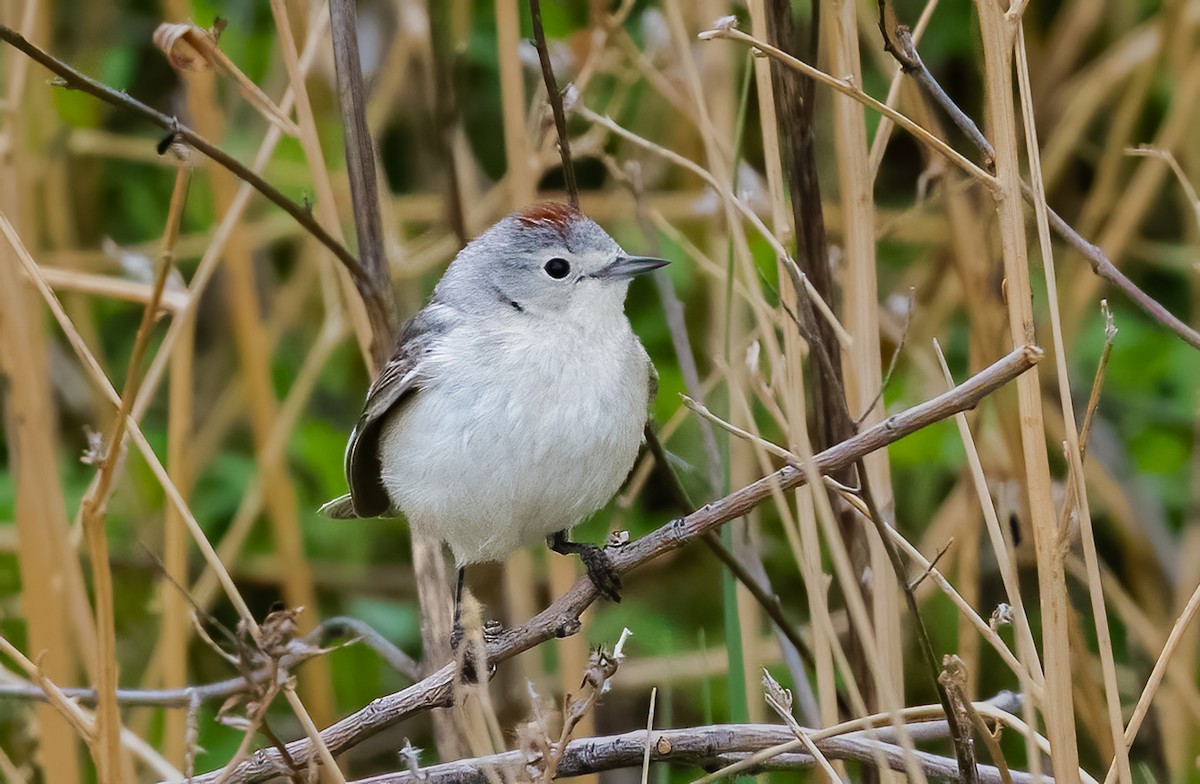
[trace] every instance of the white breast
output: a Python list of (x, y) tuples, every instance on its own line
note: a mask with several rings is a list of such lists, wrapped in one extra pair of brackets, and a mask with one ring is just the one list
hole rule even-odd
[(538, 320), (452, 330), (428, 357), (423, 388), (384, 427), (381, 442), (383, 481), (391, 499), (413, 525), (448, 543), (460, 564), (504, 559), (513, 551), (580, 522), (608, 502), (621, 485), (635, 461), (646, 416), (649, 361), (623, 315), (619, 325), (594, 325), (586, 330), (577, 325), (538, 330)]

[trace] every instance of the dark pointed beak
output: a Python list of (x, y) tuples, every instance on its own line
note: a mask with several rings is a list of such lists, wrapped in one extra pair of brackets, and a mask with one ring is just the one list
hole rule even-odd
[(597, 278), (629, 278), (661, 268), (670, 263), (666, 260), (652, 257), (618, 257), (612, 262), (592, 275)]

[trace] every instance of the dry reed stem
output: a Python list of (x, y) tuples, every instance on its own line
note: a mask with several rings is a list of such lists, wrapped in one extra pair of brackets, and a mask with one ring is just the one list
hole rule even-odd
[[(32, 687), (44, 697), (50, 709), (59, 712), (82, 741), (97, 755), (98, 750), (94, 750), (98, 741), (95, 715), (81, 707), (64, 693), (55, 683), (46, 676), (40, 662), (35, 664), (5, 638), (0, 635), (0, 652), (17, 663), (30, 679)], [(164, 759), (156, 750), (128, 729), (123, 727), (120, 738), (122, 746), (145, 763), (148, 769), (157, 775), (180, 775), (178, 770)], [(6, 670), (0, 670), (0, 679), (17, 679)], [(76, 776), (76, 771), (70, 771), (71, 778)]]
[(95, 721), (86, 715), (81, 708), (65, 696), (53, 681), (48, 678), (41, 667), (31, 661), (5, 638), (0, 635), (0, 652), (17, 663), (31, 681), (43, 691), (50, 706), (62, 716), (88, 748), (94, 759), (98, 759), (102, 752), (97, 746), (99, 741)]
[[(341, 319), (326, 319), (288, 392), (263, 452), (271, 459), (277, 459), (315, 385), (318, 373), (343, 337), (344, 327)], [(215, 549), (223, 564), (236, 564), (242, 545), (262, 507), (261, 476), (255, 475), (244, 495), (232, 522)], [(226, 394), (219, 397), (205, 427), (187, 442), (187, 456), (194, 465), (208, 465), (216, 451), (216, 446), (207, 446), (205, 435), (214, 429), (220, 432), (210, 438), (214, 443), (232, 428), (234, 418), (242, 412), (240, 396)], [(196, 606), (208, 611), (222, 587), (215, 572), (202, 565), (202, 572), (188, 594)], [(145, 670), (147, 681), (158, 678), (164, 667), (164, 641), (160, 639), (158, 647), (152, 652)], [(172, 373), (191, 351), (190, 341), (186, 335), (171, 356)], [(280, 320), (290, 309), (282, 305), (293, 298), (286, 291), (278, 297), (281, 301), (275, 312), (275, 321), (293, 321), (294, 317)], [(185, 610), (181, 610), (182, 645), (191, 638), (192, 629)], [(281, 328), (273, 327), (268, 330), (272, 347), (280, 340)], [(173, 601), (184, 598), (175, 586), (163, 586)], [(169, 412), (168, 428), (172, 427), (172, 420), (181, 417), (173, 406)], [(164, 540), (164, 562), (169, 563), (170, 549)], [(171, 438), (168, 434), (168, 463), (171, 464)], [(176, 579), (177, 585), (188, 585), (188, 578)], [(172, 516), (178, 514), (173, 507), (168, 507), (167, 513)], [(236, 388), (236, 377), (226, 390)], [(177, 395), (172, 377), (171, 395)], [(171, 617), (164, 607), (163, 617)], [(233, 400), (232, 406), (223, 404)]]
[(302, 206), (290, 200), (262, 178), (176, 119), (156, 111), (125, 94), (114, 90), (88, 77), (35, 46), (14, 30), (4, 25), (0, 25), (0, 39), (19, 50), (60, 77), (67, 88), (83, 91), (97, 98), (138, 115), (178, 137), (226, 170), (231, 172), (280, 207), (330, 249), (355, 277), (357, 282), (362, 280), (363, 272), (356, 258), (317, 224)]
[[(833, 133), (844, 225), (842, 233), (847, 269), (843, 281), (843, 315), (856, 339), (850, 347), (845, 370), (845, 398), (853, 419), (868, 427), (883, 419), (881, 357), (873, 189), (873, 178), (870, 170), (865, 112), (863, 107), (852, 99), (841, 95), (832, 97)], [(904, 705), (904, 658), (892, 654), (902, 648), (900, 591), (896, 581), (884, 578), (891, 566), (885, 545), (874, 530), (868, 529), (867, 534), (871, 572), (881, 577), (871, 582), (872, 617), (880, 659), (885, 664), (880, 676), (889, 679), (899, 700), (896, 706), (881, 704), (882, 709)], [(862, 80), (854, 2), (826, 0), (821, 19), (832, 70), (856, 85)], [(881, 525), (893, 525), (894, 503), (887, 451), (873, 453), (864, 459), (865, 483), (885, 518), (878, 521)], [(919, 617), (908, 621), (920, 624)]]
[[(922, 705), (905, 708), (895, 712), (882, 712), (843, 722), (833, 726), (809, 732), (809, 739), (818, 742), (840, 737), (875, 736), (882, 730), (875, 729), (902, 722), (906, 730), (917, 730), (920, 726), (909, 722), (945, 718), (941, 705)], [(707, 784), (747, 770), (772, 758), (801, 749), (804, 744), (799, 740), (791, 740), (764, 749), (696, 780), (691, 784)], [(1033, 735), (1041, 752), (1050, 755), (1051, 748), (1047, 740), (1015, 716), (986, 702), (973, 702), (970, 706), (979, 714), (1003, 724), (1022, 734)], [(983, 781), (1000, 781), (998, 772), (988, 766), (982, 766), (981, 771)], [(1080, 775), (1084, 784), (1098, 784), (1081, 769)], [(1038, 781), (1034, 777), (1029, 776), (1021, 781)]]
[[(942, 141), (914, 122), (888, 107), (868, 95), (851, 83), (833, 77), (734, 28), (705, 31), (701, 36), (705, 40), (724, 38), (745, 41), (766, 54), (815, 79), (895, 120), (920, 141), (946, 157), (995, 193), (999, 187), (997, 179), (968, 161)], [(1089, 262), (1095, 275), (1119, 288), (1142, 310), (1193, 347), (1200, 349), (1200, 333), (1190, 327), (1139, 288), (1109, 260), (1116, 253), (1102, 238), (1098, 246), (1088, 242), (1055, 212), (1049, 211), (1050, 226)], [(1180, 118), (1191, 106), (1200, 91), (1200, 57), (1185, 75), (1183, 109), (1173, 103), (1167, 120), (1173, 120), (1161, 136), (1172, 141), (1177, 141), (1181, 126)], [(1144, 177), (1135, 177), (1136, 191), (1129, 214), (1140, 214), (1158, 184), (1155, 172), (1150, 172)], [(1127, 242), (1136, 223), (1125, 220), (1127, 213), (1124, 209), (1117, 214), (1123, 218), (1119, 223), (1129, 231), (1120, 239)], [(1084, 294), (1094, 295), (1096, 282), (1090, 279)], [(1074, 287), (1076, 304), (1081, 301), (1080, 287)], [(1071, 312), (1078, 314), (1079, 309), (1077, 305)], [(1113, 231), (1111, 224), (1106, 236)]]
[[(816, 516), (833, 564), (834, 573), (839, 582), (851, 621), (862, 642), (864, 658), (870, 675), (876, 687), (880, 704), (889, 707), (903, 705), (893, 683), (884, 674), (882, 660), (861, 590), (840, 532), (829, 496), (815, 491), (812, 495), (816, 511)], [(821, 473), (817, 465), (806, 431), (800, 430), (796, 439), (797, 453), (801, 460), (801, 473), (811, 488), (821, 483)], [(911, 738), (898, 721), (895, 726), (905, 752), (905, 770), (913, 780), (924, 783), (926, 777), (918, 764)]]
[[(152, 293), (152, 285), (108, 275), (89, 273), (71, 269), (41, 266), (43, 276), (52, 287), (59, 291), (79, 292), (143, 304), (148, 301)], [(186, 306), (187, 296), (181, 292), (168, 290), (162, 293), (159, 304), (161, 310), (172, 313), (178, 312)]]
[[(1015, 557), (1002, 531), (975, 442), (964, 414), (957, 414), (955, 419), (967, 458), (976, 494), (978, 498), (1009, 605), (1013, 608), (1020, 666), (1014, 669), (1023, 691), (1037, 702), (1044, 689), (1044, 676), (1020, 589)], [(939, 345), (935, 343), (935, 349), (948, 386), (953, 386), (953, 381)]]
[[(808, 521), (813, 527), (811, 534), (815, 543), (812, 553), (801, 540), (803, 533), (799, 530), (789, 507), (784, 500), (786, 496), (780, 488), (772, 488), (772, 495), (780, 514), (793, 556), (802, 575), (808, 580), (807, 571), (816, 570), (812, 590), (806, 589), (813, 624), (814, 640), (816, 634), (821, 634), (827, 642), (830, 658), (830, 679), (836, 671), (842, 673), (849, 709), (859, 715), (868, 715), (870, 711), (841, 641), (841, 632), (849, 628), (848, 622), (841, 630), (834, 622), (829, 606), (828, 593), (832, 580), (823, 570), (819, 559), (820, 543), (816, 530), (815, 510), (809, 498), (808, 503), (812, 518)], [(760, 469), (767, 475), (772, 469), (765, 457), (768, 442), (720, 420), (716, 420), (736, 435), (743, 434), (761, 446)], [(838, 691), (831, 679), (829, 698), (833, 705), (827, 726), (836, 723), (838, 715)], [(753, 422), (749, 402), (744, 395), (736, 395), (735, 401), (748, 421)], [(779, 449), (792, 466), (800, 467), (802, 460), (791, 451)], [(825, 476), (826, 484), (836, 486), (836, 482)], [(849, 619), (847, 611), (841, 610), (843, 617)], [(815, 564), (805, 563), (811, 559)]]
[[(259, 626), (203, 531), (131, 413), (126, 418), (126, 428), (131, 439), (165, 492), (168, 502), (182, 517), (207, 563), (215, 570), (227, 596), (256, 641), (260, 635)], [(104, 371), (86, 345), (53, 292), (38, 273), (38, 266), (24, 246), (11, 223), (0, 211), (0, 234), (4, 235), (28, 275), (53, 314), (87, 373), (116, 409), (121, 406), (121, 400)], [(323, 762), (328, 766), (334, 765), (332, 756), (319, 734), (312, 739)], [(289, 691), (288, 700), (297, 713), (304, 711), (303, 704)]]
[[(320, 221), (339, 242), (345, 242), (338, 215), (333, 187), (322, 149), (299, 55), (284, 0), (271, 0), (270, 5), (292, 94), (295, 99), (295, 110), (299, 122), (298, 136), (316, 195), (315, 206)], [(326, 311), (338, 308), (345, 302), (365, 362), (371, 363), (372, 326), (364, 304), (354, 290), (353, 283), (345, 269), (339, 266), (334, 270), (342, 295), (341, 302), (336, 299), (334, 286), (321, 286)], [(321, 265), (323, 274), (329, 269), (328, 265)]]
[[(1172, 655), (1179, 646), (1192, 621), (1200, 610), (1200, 586), (1196, 587), (1188, 600), (1183, 610), (1173, 624), (1166, 641), (1144, 686), (1118, 747), (1123, 749), (1127, 752), (1137, 734), (1164, 677)], [(1118, 749), (1118, 755), (1108, 770), (1104, 784), (1110, 784), (1118, 777), (1117, 761), (1121, 757)]]
[[(155, 653), (160, 652), (162, 688), (183, 688), (188, 682), (187, 652), (190, 633), (186, 600), (175, 587), (188, 583), (187, 534), (185, 526), (177, 511), (169, 507), (165, 510), (163, 525), (163, 564), (168, 580), (162, 582), (158, 593), (161, 610), (160, 631)], [(186, 500), (192, 480), (193, 465), (189, 453), (193, 432), (193, 400), (194, 320), (171, 356), (168, 374), (167, 467), (172, 480)], [(164, 756), (178, 767), (185, 767), (187, 758), (187, 714), (168, 713), (164, 718), (163, 737)], [(147, 670), (153, 668), (153, 654)]]
[[(56, 437), (46, 349), (46, 338), (40, 313), (31, 306), (20, 268), (7, 247), (0, 247), (0, 368), (7, 379), (4, 411), (10, 475), (14, 486), (13, 517), (16, 533), (16, 558), (21, 580), (21, 605), (25, 618), (28, 647), (44, 656), (45, 669), (55, 678), (72, 677), (79, 657), (88, 660), (88, 670), (94, 669), (94, 656), (71, 638), (88, 637), (71, 628), (74, 620), (82, 617), (90, 625), (90, 617), (77, 555), (67, 542), (67, 509), (59, 489), (61, 481), (55, 454)], [(52, 708), (42, 707), (34, 710), (40, 741), (36, 754), (43, 776), (66, 782), (79, 780), (78, 748), (71, 727), (60, 719)]]
[[(225, 292), (233, 341), (244, 392), (252, 437), (257, 452), (256, 461), (264, 481), (264, 506), (273, 541), (285, 565), (280, 576), (283, 598), (289, 608), (305, 607), (311, 610), (300, 621), (301, 632), (310, 631), (318, 607), (310, 566), (305, 557), (299, 522), (300, 516), (290, 472), (284, 460), (266, 461), (261, 454), (278, 414), (278, 403), (271, 378), (271, 352), (266, 340), (258, 297), (258, 287), (252, 251), (240, 229), (235, 224), (225, 248)], [(184, 75), (188, 106), (198, 129), (209, 138), (220, 139), (224, 134), (224, 119), (216, 98), (214, 81), (209, 73)], [(306, 698), (324, 723), (332, 719), (335, 713), (330, 674), (327, 663), (318, 661), (301, 682)], [(218, 212), (229, 210), (234, 202), (239, 181), (225, 169), (213, 168), (209, 171), (214, 209)]]
[[(1125, 589), (1108, 569), (1104, 569), (1101, 576), (1108, 601), (1114, 612), (1131, 631), (1130, 637), (1148, 658), (1158, 659), (1169, 637), (1169, 630), (1161, 630), (1147, 613)], [(1168, 695), (1178, 699), (1192, 718), (1193, 722), (1200, 721), (1200, 690), (1186, 661), (1177, 654), (1185, 643), (1181, 642), (1166, 669), (1165, 678), (1169, 680), (1173, 691)], [(1078, 558), (1068, 561), (1068, 567), (1074, 577), (1081, 583), (1087, 583), (1086, 570)], [(1172, 622), (1179, 620), (1177, 616)]]
[(1121, 742), (1123, 724), (1111, 639), (1099, 571), (1098, 559), (1082, 462), (1082, 451), (1072, 402), (1060, 314), (1045, 190), (1040, 167), (1038, 138), (1034, 118), (1032, 92), (1029, 82), (1029, 69), (1022, 25), (1019, 21), (1016, 26), (1015, 51), (1016, 69), (1034, 201), (1035, 215), (1046, 286), (1060, 400), (1065, 426), (1067, 459), (1070, 470), (1070, 481), (1066, 504), (1077, 509), (1084, 557), (1088, 572), (1088, 583), (1104, 683), (1108, 719), (1115, 749), (1115, 762), (1122, 784), (1131, 784), (1132, 779), (1127, 751)]
[[(502, 121), (507, 164), (506, 180), (512, 204), (525, 205), (532, 203), (536, 197), (536, 183), (532, 175), (532, 155), (525, 123), (526, 109), (523, 79), (520, 61), (513, 55), (499, 57)], [(495, 4), (497, 40), (500, 52), (513, 54), (518, 48), (520, 42), (518, 0), (502, 0)]]
[(11, 784), (27, 784), (28, 780), (21, 770), (17, 768), (7, 753), (0, 747), (0, 776), (5, 780)]
[(161, 50), (173, 67), (182, 72), (201, 72), (211, 68), (232, 80), (247, 102), (270, 123), (277, 125), (290, 136), (295, 137), (300, 133), (297, 125), (221, 50), (218, 44), (219, 28), (205, 29), (191, 22), (161, 23), (153, 34), (153, 42)]
[(1180, 165), (1176, 157), (1171, 151), (1158, 148), (1151, 145), (1142, 145), (1136, 148), (1125, 149), (1125, 154), (1134, 157), (1151, 157), (1160, 159), (1166, 163), (1178, 182), (1188, 203), (1192, 208), (1196, 225), (1200, 227), (1200, 196)]
[[(249, 183), (241, 182), (235, 196), (214, 229), (190, 282), (187, 306), (170, 325), (147, 372), (139, 395), (132, 408), (134, 418), (140, 420), (148, 408), (167, 365), (176, 341), (188, 328), (186, 320), (194, 316), (201, 298), (223, 257), (226, 244), (229, 240), (245, 209), (253, 190)], [(322, 12), (310, 29), (301, 58), (301, 69), (305, 74), (310, 69), (317, 54), (329, 16)], [(275, 126), (269, 126), (249, 169), (259, 174), (263, 171), (283, 133)], [(289, 89), (279, 103), (283, 111), (290, 111), (295, 97)]]
[(131, 771), (121, 769), (120, 737), (121, 733), (121, 715), (116, 699), (118, 676), (112, 579), (105, 519), (108, 501), (117, 465), (122, 456), (129, 411), (142, 377), (141, 366), (158, 313), (158, 304), (172, 268), (174, 246), (190, 180), (190, 169), (178, 166), (162, 242), (162, 250), (151, 296), (145, 306), (127, 368), (124, 387), (114, 420), (103, 447), (105, 451), (99, 461), (96, 481), (81, 500), (82, 525), (92, 563), (96, 627), (98, 631), (97, 664), (97, 688), (99, 696), (96, 720), (98, 738), (97, 777), (102, 784), (130, 779)]
[[(55, 452), (57, 441), (53, 396), (50, 388), (46, 332), (41, 316), (28, 300), (28, 289), (8, 248), (0, 246), (0, 370), (7, 380), (3, 414), (13, 492), (13, 528), (17, 534), (16, 553), (27, 642), (53, 678), (73, 677), (80, 658), (89, 672), (95, 668), (90, 643), (94, 639), (86, 591), (77, 555), (67, 542), (67, 504), (59, 491), (61, 479)], [(24, 110), (29, 71), (27, 58), (12, 55), (4, 58), (5, 85), (0, 112), (0, 178), (7, 184), (0, 189), (0, 210), (11, 212), (22, 225), (31, 225), (37, 208), (25, 210), (19, 186), (24, 179), (22, 169), (33, 161), (25, 151), (36, 147), (30, 113)], [(46, 781), (71, 782), (80, 780), (79, 752), (73, 729), (49, 706), (33, 710), (39, 741), (33, 757)], [(32, 35), (45, 14), (45, 4), (29, 1), (18, 14), (14, 4), (8, 6), (19, 30)]]
[[(869, 156), (869, 165), (872, 183), (875, 182), (895, 124), (891, 117), (881, 116), (876, 131), (871, 141)], [(927, 0), (910, 35), (915, 46), (920, 41), (938, 5), (938, 0)], [(894, 108), (900, 98), (900, 91), (906, 75), (900, 65), (896, 62), (884, 104)], [(763, 36), (756, 32), (754, 37), (765, 40)]]
[[(521, 62), (513, 55), (520, 45), (520, 17), (518, 0), (505, 0), (495, 4), (497, 45), (501, 53), (510, 53), (498, 59), (500, 83), (501, 119), (506, 166), (503, 184), (504, 208), (510, 211), (524, 208), (537, 200), (537, 183), (533, 152), (526, 123), (527, 107)], [(503, 570), (503, 599), (505, 616), (510, 624), (519, 623), (537, 613), (536, 587), (526, 576), (534, 572), (534, 559), (528, 550), (520, 550), (509, 557)], [(519, 657), (514, 664), (516, 671), (514, 678), (516, 683), (533, 682), (541, 692), (549, 691), (549, 681), (528, 657)], [(550, 558), (547, 564), (550, 582), (553, 586), (573, 578), (575, 566), (566, 559)], [(559, 688), (565, 695), (572, 686), (573, 673), (581, 671), (584, 657), (577, 649), (564, 649), (575, 663), (575, 668), (561, 667), (559, 671)]]
[[(1025, 488), (1037, 554), (1043, 636), (1043, 661), (1046, 683), (1046, 698), (1043, 709), (1048, 735), (1056, 753), (1052, 764), (1057, 779), (1067, 784), (1077, 779), (1078, 759), (1071, 688), (1072, 678), (1068, 632), (1069, 604), (1055, 517), (1040, 397), (1039, 375), (1036, 370), (1016, 381)], [(985, 0), (976, 3), (984, 44), (984, 73), (991, 142), (995, 146), (997, 179), (996, 206), (1006, 280), (1010, 338), (1015, 345), (1034, 339), (1034, 320), (1022, 202), (1017, 130), (1012, 81), (1014, 27), (1001, 8)]]
[[(1133, 175), (1125, 180), (1121, 189), (1120, 208), (1111, 212), (1096, 243), (1110, 259), (1118, 258), (1124, 252), (1161, 189), (1163, 180), (1169, 169), (1162, 161), (1151, 158), (1143, 160)], [(1179, 75), (1167, 113), (1152, 142), (1153, 147), (1165, 150), (1176, 150), (1192, 128), (1191, 119), (1195, 107), (1200, 100), (1200, 54), (1189, 62), (1185, 72)], [(1097, 281), (1088, 277), (1072, 289), (1072, 299), (1067, 312), (1068, 320), (1076, 320), (1086, 305), (1096, 299)]]
[[(828, 581), (820, 561), (820, 550), (816, 532), (815, 512), (809, 488), (800, 488), (793, 495), (797, 512), (793, 517), (787, 503), (778, 503), (785, 533), (798, 571), (803, 577), (806, 596), (814, 621), (812, 647), (815, 660), (814, 669), (821, 720), (826, 726), (835, 723), (838, 715), (837, 691), (834, 664), (834, 646), (840, 647), (836, 635), (829, 634), (830, 622), (827, 589)], [(770, 63), (764, 58), (755, 58), (754, 64), (766, 174), (771, 202), (772, 231), (783, 240), (795, 233), (789, 222), (789, 210), (784, 196), (785, 186)], [(794, 433), (807, 427), (803, 363), (804, 345), (797, 330), (789, 328), (783, 331), (782, 351), (783, 369), (782, 412), (776, 419), (787, 435), (789, 446), (794, 444)], [(764, 40), (768, 33), (764, 0), (751, 0), (750, 7), (752, 29), (756, 37)], [(797, 292), (785, 268), (785, 260), (778, 259), (781, 302), (796, 301)], [(856, 694), (859, 690), (852, 670), (843, 662), (840, 666), (848, 684)], [(860, 694), (855, 710), (866, 712)]]
[(394, 296), (387, 262), (377, 182), (379, 178), (376, 150), (366, 120), (366, 98), (359, 51), (356, 3), (346, 0), (328, 0), (338, 109), (343, 131), (343, 144), (357, 244), (360, 260), (359, 269), (353, 270), (356, 286), (370, 322), (372, 334), (371, 353), (374, 368), (381, 368), (392, 355), (398, 324), (394, 310)]
[[(665, 4), (666, 25), (688, 96), (695, 111), (710, 182), (721, 201), (724, 224), (709, 237), (715, 248), (729, 246), (749, 288), (756, 289), (759, 285), (744, 226), (736, 216), (733, 191), (737, 187), (736, 158), (727, 158), (726, 150), (733, 150), (733, 139), (746, 119), (733, 96), (734, 80), (724, 79), (706, 84), (700, 69), (729, 72), (710, 57), (702, 63), (693, 50), (681, 4), (673, 0)], [(745, 586), (736, 582), (739, 571), (753, 570), (765, 576), (759, 556), (748, 542), (756, 523), (753, 515), (730, 525), (728, 549), (744, 568), (730, 570), (731, 587), (723, 587), (725, 637), (731, 653), (730, 679), (741, 679), (742, 685), (729, 687), (732, 715), (753, 721), (761, 719), (764, 712), (761, 704), (745, 697), (756, 689), (757, 654), (754, 648), (762, 616)], [(738, 301), (732, 301), (721, 319), (712, 321), (713, 353), (724, 353), (729, 346), (741, 344), (747, 329)], [(723, 474), (735, 486), (752, 481), (755, 472), (747, 451), (738, 444), (731, 444)], [(773, 360), (779, 353), (777, 337), (763, 311), (755, 309), (754, 313), (765, 350)], [(731, 397), (739, 387), (744, 367), (736, 363), (725, 374)], [(755, 214), (758, 227), (766, 230)], [(767, 241), (780, 245), (771, 235)], [(714, 470), (713, 479), (722, 474)], [(720, 296), (715, 289), (709, 295)]]

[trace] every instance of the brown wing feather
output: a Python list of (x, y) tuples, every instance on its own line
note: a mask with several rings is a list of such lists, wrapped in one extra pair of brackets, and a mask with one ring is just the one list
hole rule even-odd
[(391, 512), (391, 502), (381, 481), (382, 471), (379, 453), (379, 440), (383, 424), (421, 388), (420, 360), (434, 338), (443, 331), (443, 326), (427, 308), (409, 321), (402, 330), (396, 352), (384, 366), (369, 390), (363, 411), (350, 437), (345, 458), (345, 467), (354, 514), (359, 517), (375, 517)]

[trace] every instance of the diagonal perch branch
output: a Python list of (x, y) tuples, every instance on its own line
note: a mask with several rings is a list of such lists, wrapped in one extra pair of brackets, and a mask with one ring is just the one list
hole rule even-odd
[[(814, 456), (819, 471), (824, 474), (847, 467), (865, 455), (882, 448), (922, 428), (974, 407), (984, 397), (1036, 365), (1044, 357), (1040, 347), (1024, 345), (951, 390), (887, 419), (877, 425)], [(693, 541), (750, 511), (778, 489), (786, 490), (803, 485), (806, 480), (803, 470), (787, 466), (687, 515), (671, 521), (633, 543), (607, 551), (616, 569), (624, 574)], [(454, 665), (449, 663), (420, 682), (398, 692), (379, 698), (320, 733), (331, 752), (339, 753), (412, 716), (435, 707), (447, 707), (453, 703)], [(526, 625), (506, 632), (488, 648), (488, 661), (498, 663), (556, 637), (577, 633), (581, 613), (597, 599), (596, 589), (585, 576)], [(277, 750), (265, 748), (237, 767), (226, 782), (257, 782), (289, 773)], [(292, 759), (302, 767), (314, 759), (310, 740), (304, 739), (287, 744)], [(220, 775), (219, 771), (194, 778), (196, 784), (211, 784)]]

